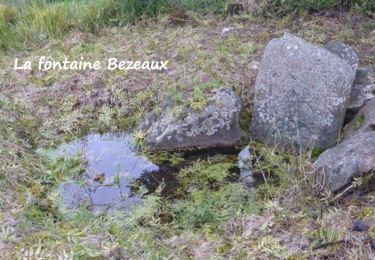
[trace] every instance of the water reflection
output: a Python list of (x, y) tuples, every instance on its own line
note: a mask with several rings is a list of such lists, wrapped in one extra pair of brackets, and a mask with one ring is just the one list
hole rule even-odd
[(51, 158), (56, 158), (64, 156), (70, 157), (82, 154), (87, 162), (87, 167), (86, 176), (80, 180), (71, 180), (60, 185), (59, 190), (63, 199), (63, 206), (70, 208), (76, 208), (81, 205), (88, 205), (92, 206), (94, 211), (99, 211), (103, 209), (128, 209), (133, 205), (141, 202), (140, 196), (132, 193), (130, 187), (132, 183), (146, 173), (155, 172), (159, 171), (159, 167), (144, 157), (137, 154), (131, 134), (126, 133), (120, 134), (104, 134), (106, 135), (92, 134), (87, 136), (83, 139), (62, 145), (57, 149), (48, 153)]

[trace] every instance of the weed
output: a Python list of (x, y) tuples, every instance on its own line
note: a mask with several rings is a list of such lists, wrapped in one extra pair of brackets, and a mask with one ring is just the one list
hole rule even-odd
[(147, 154), (146, 154), (148, 158), (152, 161), (157, 164), (161, 164), (167, 162), (168, 162), (173, 166), (181, 165), (184, 160), (183, 155), (182, 153), (174, 152), (157, 152), (159, 153)]
[(312, 241), (312, 247), (316, 246), (320, 244), (327, 243), (335, 242), (341, 239), (341, 235), (337, 232), (333, 230), (326, 228), (328, 229), (322, 228), (320, 228), (312, 232), (311, 237)]
[(145, 148), (144, 147), (145, 141), (146, 136), (145, 133), (138, 131), (134, 134), (134, 138), (135, 146), (141, 149)]
[(189, 10), (198, 11), (206, 10), (211, 6), (211, 11), (215, 12), (219, 6), (224, 6), (227, 2), (224, 0), (206, 1), (203, 3), (187, 0), (180, 1), (172, 0), (146, 0), (142, 1), (132, 0), (109, 0), (83, 1), (55, 1), (52, 3), (46, 0), (34, 0), (30, 1), (24, 1), (8, 2), (0, 5), (0, 48), (8, 50), (23, 48), (31, 44), (36, 45), (45, 43), (48, 39), (60, 37), (73, 30), (81, 30), (87, 32), (97, 33), (104, 27), (114, 25), (124, 25), (129, 23), (133, 23), (142, 18), (152, 18), (160, 14), (175, 12), (179, 10), (185, 11)]
[(207, 225), (212, 226), (216, 226), (228, 219), (229, 217), (240, 216), (246, 212), (247, 205), (252, 201), (246, 196), (246, 188), (238, 184), (228, 184), (217, 190), (208, 192), (208, 190), (204, 189), (191, 190), (188, 198), (186, 201), (182, 201), (172, 206), (177, 219), (181, 225), (187, 228), (198, 228)]
[(271, 236), (266, 236), (259, 241), (257, 245), (257, 248), (263, 252), (274, 256), (280, 259), (284, 259), (287, 257), (286, 248), (279, 243), (281, 242)]

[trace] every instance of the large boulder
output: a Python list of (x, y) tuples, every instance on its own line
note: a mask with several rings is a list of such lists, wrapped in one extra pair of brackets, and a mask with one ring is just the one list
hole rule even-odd
[(344, 131), (344, 139), (347, 139), (351, 137), (356, 134), (363, 132), (375, 131), (375, 99), (372, 99), (362, 108), (356, 116), (349, 124), (345, 126)]
[(346, 108), (355, 74), (351, 66), (338, 56), (324, 49), (307, 42), (297, 37), (287, 33), (283, 37), (270, 41), (266, 47), (261, 66), (255, 86), (255, 101), (251, 131), (254, 139), (277, 146), (284, 150), (299, 152), (308, 148), (318, 148), (325, 149), (334, 146), (338, 138), (340, 130), (343, 124)]
[(375, 97), (375, 68), (371, 67), (366, 68), (357, 70), (355, 78), (355, 81), (351, 90), (350, 99), (347, 110), (346, 114), (345, 123), (347, 123), (354, 119), (354, 118), (359, 111), (367, 102)]
[(357, 70), (359, 59), (356, 53), (352, 47), (345, 44), (341, 42), (331, 41), (325, 47), (327, 50), (337, 55), (347, 62), (352, 68), (355, 72)]
[(221, 88), (212, 91), (206, 95), (207, 103), (203, 108), (201, 112), (189, 106), (189, 104), (176, 105), (171, 102), (167, 105), (164, 105), (159, 116), (154, 113), (151, 114), (140, 127), (142, 131), (146, 132), (145, 148), (150, 152), (161, 151), (184, 150), (199, 148), (208, 148), (229, 147), (242, 144), (247, 141), (247, 134), (241, 130), (239, 122), (242, 105), (240, 98), (231, 89), (225, 88)]
[(355, 177), (358, 177), (375, 169), (375, 132), (367, 132), (363, 133), (360, 133), (343, 142), (336, 147), (330, 149), (321, 154), (314, 164), (319, 183), (326, 187), (332, 191), (336, 191), (350, 183)]

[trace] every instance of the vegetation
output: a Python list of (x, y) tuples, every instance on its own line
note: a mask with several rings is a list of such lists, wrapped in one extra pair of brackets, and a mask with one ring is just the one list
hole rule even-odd
[[(181, 153), (164, 153), (149, 155), (153, 161), (163, 163), (167, 162), (177, 169), (174, 173), (179, 180), (180, 186), (168, 197), (163, 196), (163, 184), (152, 194), (145, 197), (144, 204), (129, 212), (112, 212), (96, 214), (86, 205), (74, 211), (62, 208), (56, 187), (67, 178), (78, 178), (85, 173), (86, 165), (82, 158), (48, 160), (37, 152), (37, 148), (55, 146), (70, 140), (80, 138), (91, 132), (126, 131), (140, 123), (147, 113), (161, 104), (168, 96), (177, 102), (188, 102), (195, 109), (201, 109), (206, 102), (202, 94), (208, 89), (231, 85), (240, 96), (246, 107), (243, 126), (248, 128), (252, 103), (251, 85), (255, 82), (257, 71), (248, 66), (254, 61), (259, 62), (265, 45), (269, 40), (287, 30), (317, 44), (323, 44), (331, 40), (341, 40), (349, 43), (357, 50), (365, 65), (374, 65), (375, 23), (369, 16), (373, 11), (370, 1), (357, 2), (359, 8), (369, 5), (367, 13), (358, 15), (356, 5), (339, 17), (322, 13), (307, 14), (304, 8), (310, 1), (273, 1), (275, 7), (285, 11), (275, 14), (272, 5), (266, 14), (253, 17), (245, 13), (223, 18), (231, 1), (173, 1), (173, 9), (170, 1), (125, 1), (109, 0), (83, 1), (10, 1), (0, 6), (0, 44), (7, 52), (0, 53), (0, 250), (2, 258), (105, 258), (157, 259), (162, 258), (231, 258), (235, 259), (278, 258), (284, 259), (325, 258), (335, 256), (339, 258), (366, 259), (373, 254), (366, 239), (360, 242), (350, 229), (354, 218), (375, 218), (372, 174), (356, 181), (357, 185), (339, 196), (327, 193), (316, 194), (311, 171), (311, 162), (322, 150), (299, 156), (292, 156), (256, 142), (250, 143), (254, 150), (254, 176), (256, 180), (256, 190), (249, 190), (236, 180), (236, 156), (225, 155), (207, 156), (187, 162)], [(57, 59), (64, 57), (75, 59), (83, 56), (88, 60), (104, 60), (109, 56), (148, 60), (157, 55), (171, 61), (172, 69), (167, 73), (87, 71), (13, 71), (14, 56), (24, 60), (35, 60), (46, 53)], [(222, 36), (220, 30), (234, 26), (235, 32)], [(142, 146), (145, 136), (137, 132), (138, 145)], [(335, 1), (332, 5), (317, 5), (316, 9), (338, 6)], [(215, 13), (219, 16), (201, 16), (206, 13)], [(301, 12), (296, 20), (295, 12)], [(368, 236), (374, 237), (373, 229)]]
[(85, 32), (97, 33), (104, 27), (122, 25), (135, 22), (142, 18), (153, 18), (160, 14), (168, 13), (176, 16), (176, 21), (183, 20), (187, 12), (191, 11), (202, 14), (213, 13), (222, 15), (246, 13), (268, 15), (285, 15), (293, 12), (316, 11), (328, 8), (351, 8), (360, 10), (368, 15), (373, 15), (375, 10), (375, 4), (373, 0), (358, 0), (354, 1), (340, 0), (321, 0), (317, 1), (303, 0), (284, 0), (270, 1), (266, 0), (254, 1), (237, 1), (245, 6), (233, 11), (234, 1), (230, 0), (208, 0), (204, 1), (186, 0), (97, 0), (93, 1), (83, 0), (20, 0), (14, 1), (2, 0), (4, 4), (0, 4), (0, 48), (7, 50), (31, 48), (29, 47), (46, 43), (48, 39), (60, 37), (73, 30), (77, 30)]
[(322, 10), (329, 8), (347, 9), (354, 8), (359, 10), (370, 15), (374, 13), (375, 7), (375, 2), (371, 0), (318, 0), (314, 1), (308, 0), (278, 0), (274, 2), (274, 7), (280, 11), (280, 12), (285, 13), (296, 11), (301, 11), (306, 10), (310, 12)]

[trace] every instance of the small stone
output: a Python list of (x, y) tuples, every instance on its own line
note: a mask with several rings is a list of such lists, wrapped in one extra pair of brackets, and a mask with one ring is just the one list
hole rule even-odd
[(258, 61), (252, 61), (250, 64), (250, 68), (253, 70), (259, 70), (260, 64)]
[(251, 147), (247, 146), (239, 153), (238, 158), (238, 166), (240, 170), (240, 181), (249, 187), (253, 187), (254, 183), (252, 169), (252, 162)]
[(238, 156), (238, 166), (240, 169), (244, 169), (251, 170), (252, 168), (252, 162), (251, 151), (249, 146), (247, 146), (243, 149), (242, 149)]
[(374, 227), (374, 221), (366, 220), (356, 220), (354, 223), (353, 227), (353, 231), (360, 232), (367, 232), (373, 225)]
[(301, 249), (303, 251), (307, 250), (309, 246), (308, 244), (301, 244), (300, 250)]
[(357, 69), (359, 61), (359, 59), (356, 53), (352, 47), (341, 42), (337, 42), (333, 41), (328, 43), (325, 47), (327, 50), (335, 54), (344, 60), (351, 66), (354, 71), (354, 73)]
[(225, 35), (235, 31), (236, 29), (233, 27), (225, 27), (227, 28), (223, 28), (221, 32), (222, 35)]

